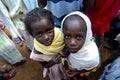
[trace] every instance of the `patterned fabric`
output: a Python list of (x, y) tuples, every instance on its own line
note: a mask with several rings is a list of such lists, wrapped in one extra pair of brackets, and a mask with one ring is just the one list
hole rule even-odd
[(83, 12), (83, 0), (47, 0), (47, 9), (51, 11), (53, 13), (54, 17), (54, 19), (55, 25), (60, 27), (62, 19), (63, 19), (65, 15), (71, 12), (75, 11), (79, 11)]

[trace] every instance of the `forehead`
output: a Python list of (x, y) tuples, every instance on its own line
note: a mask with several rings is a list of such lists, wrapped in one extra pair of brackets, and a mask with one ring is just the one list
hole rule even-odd
[(81, 32), (79, 31), (86, 32), (87, 29), (85, 21), (81, 18), (72, 18), (74, 19), (70, 18), (67, 18), (64, 22), (63, 27), (63, 31), (68, 31), (66, 30), (70, 31), (74, 31)]
[(35, 30), (40, 30), (41, 29), (42, 30), (47, 29), (51, 27), (53, 27), (51, 22), (47, 19), (43, 18), (43, 19), (37, 21), (33, 23), (32, 24), (32, 29)]
[(46, 25), (50, 23), (50, 21), (48, 19), (44, 18), (41, 19), (33, 22), (32, 22), (31, 26), (34, 27)]

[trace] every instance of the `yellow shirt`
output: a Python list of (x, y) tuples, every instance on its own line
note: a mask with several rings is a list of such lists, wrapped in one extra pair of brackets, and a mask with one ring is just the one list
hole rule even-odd
[(40, 43), (35, 39), (34, 40), (34, 46), (36, 50), (44, 54), (56, 54), (61, 51), (64, 47), (64, 43), (62, 33), (59, 28), (54, 27), (56, 28), (54, 28), (55, 34), (52, 44), (50, 46), (46, 46)]

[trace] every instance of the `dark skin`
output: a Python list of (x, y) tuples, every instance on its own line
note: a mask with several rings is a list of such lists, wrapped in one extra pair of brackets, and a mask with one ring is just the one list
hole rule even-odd
[[(71, 19), (69, 18), (65, 20), (63, 27), (64, 38), (65, 44), (67, 48), (67, 49), (69, 52), (74, 54), (81, 49), (85, 41), (86, 35), (86, 30), (87, 32), (86, 25), (86, 24), (84, 20), (82, 19)], [(82, 70), (78, 71), (74, 70), (76, 71), (72, 71), (68, 70), (69, 71), (65, 71), (67, 72), (67, 76), (70, 77), (72, 77), (80, 73), (86, 72), (86, 70)]]
[[(40, 61), (40, 63), (43, 67), (47, 68), (51, 67), (56, 64), (59, 64), (61, 61), (61, 56), (62, 55), (58, 54), (54, 56), (53, 59), (52, 59), (49, 61), (45, 63)], [(42, 53), (34, 49), (34, 53), (38, 54), (42, 54)]]
[[(53, 22), (51, 22), (47, 19), (44, 18), (32, 24), (32, 32), (33, 30), (32, 34), (35, 39), (40, 43), (46, 46), (50, 46), (51, 45), (54, 38), (54, 34), (55, 36), (54, 31), (54, 25), (51, 23)], [(61, 58), (60, 60), (61, 56), (59, 55), (57, 56), (55, 56), (52, 60), (48, 61), (45, 65), (43, 62), (39, 62), (44, 65), (45, 68), (48, 68), (54, 65), (55, 64), (60, 63)], [(34, 49), (34, 52), (37, 54), (42, 54), (42, 53)]]
[(70, 53), (75, 53), (81, 49), (84, 43), (86, 36), (86, 25), (84, 21), (82, 20), (74, 20), (76, 19), (73, 20), (67, 19), (65, 22), (63, 29), (64, 37), (65, 44), (67, 48)]
[(49, 46), (51, 45), (54, 37), (54, 25), (48, 20), (44, 18), (42, 19), (41, 20), (36, 22), (33, 24), (32, 25), (33, 30), (32, 28), (33, 32), (31, 33), (33, 34), (33, 38), (34, 36), (36, 40), (40, 43), (44, 45)]
[(41, 7), (45, 7), (47, 4), (47, 0), (38, 0), (38, 5)]
[[(54, 38), (54, 26), (48, 19), (44, 18), (40, 20), (35, 22), (35, 23), (32, 24), (32, 32), (33, 30), (32, 34), (35, 39), (40, 43), (46, 46), (50, 46), (51, 45)], [(48, 65), (44, 65), (43, 62), (39, 62), (45, 66), (43, 67), (49, 68), (47, 67), (51, 67), (54, 63), (53, 60), (49, 62), (51, 63)], [(42, 53), (34, 49), (34, 52), (38, 54), (42, 54)]]
[(96, 0), (83, 0), (83, 4), (85, 11), (84, 10), (85, 14), (89, 13), (91, 9), (95, 6), (96, 2)]

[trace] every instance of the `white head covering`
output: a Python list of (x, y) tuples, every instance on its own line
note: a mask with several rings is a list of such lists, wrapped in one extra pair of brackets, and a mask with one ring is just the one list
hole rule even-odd
[(81, 17), (82, 17), (86, 24), (87, 28), (86, 39), (81, 49), (77, 52), (73, 54), (72, 53), (68, 56), (68, 60), (69, 64), (72, 68), (74, 68), (78, 70), (80, 70), (84, 69), (89, 70), (95, 67), (99, 64), (99, 54), (98, 49), (94, 41), (92, 41), (92, 36), (91, 23), (88, 17), (82, 13), (78, 11), (74, 11), (76, 12), (73, 12), (64, 17), (64, 18), (61, 25), (61, 29), (63, 32), (63, 24), (67, 17), (71, 16), (72, 15), (77, 15)]

